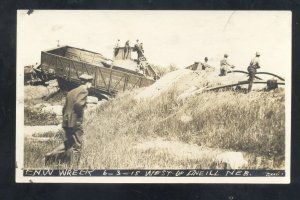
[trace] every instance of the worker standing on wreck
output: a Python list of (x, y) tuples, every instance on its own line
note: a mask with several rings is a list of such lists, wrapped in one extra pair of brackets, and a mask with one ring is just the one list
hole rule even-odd
[(248, 88), (248, 92), (250, 92), (252, 88), (254, 78), (257, 71), (260, 67), (259, 59), (260, 55), (260, 53), (258, 52), (256, 52), (255, 57), (251, 60), (250, 64), (247, 69), (249, 73), (249, 80), (248, 78), (249, 83)]
[(203, 64), (201, 61), (202, 70), (204, 70), (208, 68), (209, 67), (210, 67), (207, 62), (208, 62), (208, 58), (206, 56), (204, 59), (205, 62)]
[(229, 71), (229, 67), (234, 68), (234, 66), (229, 63), (228, 60), (228, 55), (226, 54), (224, 54), (224, 58), (220, 61), (220, 76), (226, 76), (228, 71)]
[(129, 42), (131, 41), (127, 40), (124, 47), (124, 55), (123, 59), (128, 59), (130, 49), (130, 45)]
[(120, 39), (118, 39), (114, 49), (114, 55), (117, 56), (119, 51), (119, 47)]

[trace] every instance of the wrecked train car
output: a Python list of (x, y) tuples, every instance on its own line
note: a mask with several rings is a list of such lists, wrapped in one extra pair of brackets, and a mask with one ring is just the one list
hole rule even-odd
[(36, 70), (41, 79), (48, 80), (46, 79), (57, 78), (60, 88), (74, 87), (80, 84), (79, 76), (85, 73), (94, 77), (92, 89), (92, 93), (99, 97), (108, 95), (113, 96), (120, 91), (131, 90), (135, 88), (148, 86), (155, 82), (155, 80), (146, 76), (134, 69), (123, 68), (114, 64), (114, 61), (106, 58), (101, 54), (90, 51), (69, 46), (62, 46), (64, 47), (59, 47), (49, 50), (41, 52), (41, 64), (37, 70)]

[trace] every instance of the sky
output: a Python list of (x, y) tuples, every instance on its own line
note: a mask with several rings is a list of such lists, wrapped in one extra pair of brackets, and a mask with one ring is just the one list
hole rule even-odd
[(118, 39), (122, 40), (119, 45), (123, 46), (126, 40), (130, 40), (131, 45), (135, 45), (136, 39), (143, 43), (145, 54), (149, 63), (165, 66), (172, 64), (182, 68), (202, 60), (207, 56), (209, 64), (219, 69), (219, 62), (226, 52), (229, 56), (229, 61), (238, 69), (245, 70), (257, 51), (261, 53), (260, 61), (262, 66), (261, 70), (278, 74), (285, 77), (290, 76), (291, 70), (291, 11), (285, 11), (105, 11), (101, 10), (87, 11), (79, 10), (75, 11), (35, 10), (32, 15), (27, 15), (25, 10), (18, 10), (17, 15), (17, 66), (21, 67), (39, 62), (41, 51), (56, 47), (58, 39), (61, 45), (67, 45), (97, 52), (109, 58), (113, 58), (113, 49)]

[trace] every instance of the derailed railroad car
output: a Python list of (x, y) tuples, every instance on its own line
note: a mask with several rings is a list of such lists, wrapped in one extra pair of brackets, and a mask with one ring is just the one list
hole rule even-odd
[(138, 72), (133, 70), (115, 66), (112, 60), (106, 58), (101, 54), (69, 46), (62, 46), (64, 47), (59, 47), (49, 50), (41, 52), (41, 62), (38, 73), (40, 73), (40, 77), (43, 79), (57, 78), (60, 88), (74, 87), (80, 84), (79, 76), (84, 73), (93, 76), (93, 85), (91, 91), (97, 96), (101, 97), (108, 95), (113, 96), (120, 91), (131, 90), (135, 88), (148, 86), (154, 83), (156, 81), (150, 78), (149, 78)]

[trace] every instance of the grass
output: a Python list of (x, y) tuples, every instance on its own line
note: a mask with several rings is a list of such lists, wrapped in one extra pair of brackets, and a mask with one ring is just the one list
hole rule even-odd
[(49, 131), (49, 132), (43, 134), (36, 138), (49, 138), (49, 140), (41, 140), (43, 141), (32, 139), (34, 138), (25, 138), (24, 153), (24, 164), (25, 168), (45, 168), (44, 163), (44, 155), (52, 150), (62, 142), (63, 142), (64, 138), (64, 134), (62, 131), (57, 133)]
[[(144, 141), (151, 140), (152, 138), (161, 137), (171, 140), (177, 140), (192, 144), (196, 144), (208, 147), (232, 150), (246, 152), (250, 155), (252, 154), (263, 157), (265, 159), (280, 158), (284, 157), (285, 124), (284, 113), (284, 91), (280, 90), (273, 92), (254, 92), (247, 94), (232, 92), (224, 92), (216, 93), (212, 92), (190, 98), (188, 101), (182, 102), (176, 101), (177, 94), (175, 89), (151, 101), (138, 102), (133, 99), (131, 94), (125, 94), (121, 96), (92, 112), (86, 117), (85, 132), (86, 140), (81, 167), (102, 168), (123, 168), (155, 166), (162, 168), (192, 167), (200, 163), (196, 160), (189, 160), (185, 163), (175, 161), (177, 160), (167, 155), (161, 155), (158, 148), (154, 153), (150, 151), (145, 153), (137, 152), (132, 147)], [(182, 116), (188, 116), (192, 119), (188, 122), (181, 120)], [(278, 162), (274, 168), (282, 166), (283, 162)], [(256, 166), (257, 163), (252, 163), (253, 168), (266, 166)], [(202, 164), (202, 167), (209, 167), (209, 164)]]
[[(174, 88), (152, 100), (138, 102), (134, 98), (135, 92), (127, 92), (122, 94), (91, 111), (86, 113), (84, 123), (85, 141), (79, 168), (108, 169), (143, 169), (147, 168), (166, 169), (195, 168), (200, 169), (211, 168), (215, 157), (202, 157), (198, 159), (179, 158), (158, 147), (144, 150), (137, 149), (136, 146), (160, 137), (170, 141), (178, 141), (189, 144), (196, 144), (203, 147), (234, 151), (245, 152), (249, 158), (249, 164), (243, 168), (253, 169), (272, 168), (284, 168), (285, 140), (285, 125), (284, 90), (280, 89), (273, 92), (253, 92), (246, 94), (231, 91), (219, 92), (209, 92), (192, 97), (184, 101), (177, 100), (178, 91)], [(38, 168), (43, 166), (42, 159), (45, 153), (63, 141), (62, 137), (58, 139), (44, 142), (25, 141), (25, 167)]]
[(24, 124), (29, 126), (33, 126), (52, 125), (57, 125), (61, 123), (55, 113), (43, 112), (38, 108), (30, 107), (31, 106), (26, 106), (24, 109)]
[[(54, 113), (46, 112), (42, 112), (42, 108), (47, 106), (43, 104), (54, 105), (63, 105), (64, 101), (64, 97), (66, 96), (66, 92), (61, 90), (56, 93), (50, 98), (46, 100), (41, 98), (32, 98), (31, 99), (25, 98), (24, 101), (25, 105), (24, 110), (24, 124), (27, 126), (32, 126), (53, 125), (57, 125), (61, 123), (61, 119)], [(30, 93), (31, 98), (36, 92), (36, 97), (40, 91), (35, 89), (34, 86), (26, 86), (26, 92)], [(37, 87), (39, 88), (43, 88), (45, 87), (39, 86)], [(40, 104), (40, 107), (35, 105)]]

